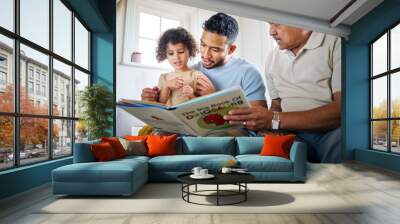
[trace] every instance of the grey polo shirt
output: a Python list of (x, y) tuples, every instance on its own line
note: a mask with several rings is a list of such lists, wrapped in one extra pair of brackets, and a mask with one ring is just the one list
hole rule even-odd
[(280, 50), (277, 46), (267, 57), (265, 71), (267, 86), (271, 99), (281, 98), (281, 103), (282, 111), (286, 112), (295, 111), (303, 111), (313, 109), (327, 104), (333, 102), (333, 93), (341, 92), (341, 39), (337, 37), (316, 32), (312, 32), (307, 42), (296, 57), (290, 50)]

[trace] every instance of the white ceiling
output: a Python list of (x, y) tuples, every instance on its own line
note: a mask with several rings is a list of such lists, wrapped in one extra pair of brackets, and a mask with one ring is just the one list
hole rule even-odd
[(294, 0), (253, 0), (249, 1), (237, 0), (226, 0), (226, 1), (249, 5), (266, 9), (271, 9), (279, 11), (286, 12), (293, 14), (298, 15), (314, 18), (321, 19), (328, 21), (338, 12), (352, 0), (300, 0), (302, 1)]
[(317, 31), (336, 35), (346, 37), (350, 34), (350, 26), (382, 2), (384, 0), (166, 0), (177, 3), (214, 11), (219, 11), (231, 14), (265, 21), (295, 26)]

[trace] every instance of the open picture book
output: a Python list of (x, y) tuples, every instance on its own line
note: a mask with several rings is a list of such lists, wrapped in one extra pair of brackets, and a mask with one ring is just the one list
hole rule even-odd
[(220, 91), (204, 96), (196, 98), (174, 106), (166, 106), (162, 104), (154, 102), (150, 102), (122, 99), (117, 102), (117, 106), (121, 108), (140, 120), (149, 125), (162, 131), (197, 136), (205, 136), (222, 132), (226, 132), (233, 129), (239, 129), (243, 127), (242, 125), (232, 125), (223, 119), (224, 115), (228, 114), (229, 111), (235, 108), (245, 108), (250, 106), (244, 94), (243, 90), (239, 87), (235, 87)]

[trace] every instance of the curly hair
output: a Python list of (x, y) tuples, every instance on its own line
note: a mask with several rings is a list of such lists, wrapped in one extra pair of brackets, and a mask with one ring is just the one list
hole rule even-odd
[(238, 22), (232, 17), (224, 13), (219, 12), (211, 17), (203, 23), (203, 30), (219, 34), (227, 37), (227, 41), (229, 45), (233, 43), (236, 40), (239, 30)]
[(189, 54), (190, 58), (191, 58), (195, 57), (198, 51), (197, 45), (195, 40), (191, 34), (188, 31), (181, 27), (177, 27), (179, 28), (174, 28), (166, 30), (161, 36), (158, 41), (158, 45), (156, 51), (156, 59), (160, 62), (164, 61), (167, 57), (167, 44), (170, 43), (175, 45), (176, 44), (180, 43), (184, 45), (189, 50)]

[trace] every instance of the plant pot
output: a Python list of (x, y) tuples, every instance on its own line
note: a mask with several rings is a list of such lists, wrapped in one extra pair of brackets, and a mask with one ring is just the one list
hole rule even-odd
[(133, 52), (131, 58), (131, 60), (132, 62), (141, 63), (141, 53), (139, 52)]

